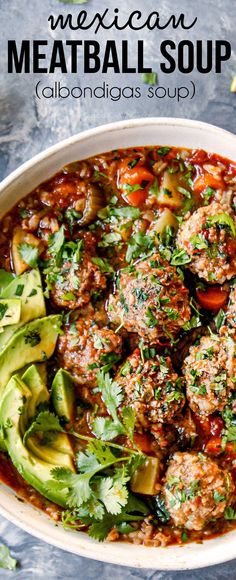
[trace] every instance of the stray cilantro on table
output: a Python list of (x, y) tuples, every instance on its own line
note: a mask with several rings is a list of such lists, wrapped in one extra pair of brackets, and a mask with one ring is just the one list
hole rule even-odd
[(9, 549), (6, 545), (2, 544), (0, 546), (0, 568), (6, 569), (12, 571), (16, 569), (17, 564), (17, 560), (11, 556), (10, 550)]
[(148, 73), (143, 73), (141, 77), (142, 78), (142, 82), (149, 85), (157, 85), (158, 81), (158, 76), (156, 72), (152, 72)]

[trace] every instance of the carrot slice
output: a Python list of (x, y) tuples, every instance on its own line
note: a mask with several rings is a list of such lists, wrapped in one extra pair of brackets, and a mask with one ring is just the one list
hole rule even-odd
[(119, 175), (118, 186), (123, 192), (123, 196), (125, 200), (133, 206), (137, 206), (141, 205), (145, 202), (150, 185), (152, 184), (155, 178), (153, 174), (149, 170), (143, 166), (138, 165), (134, 167), (129, 167), (127, 161), (122, 163), (120, 168)]
[(213, 286), (204, 291), (197, 289), (196, 292), (196, 296), (198, 301), (201, 306), (207, 310), (217, 311), (225, 305), (228, 299), (228, 292), (217, 286)]
[(201, 175), (194, 181), (194, 192), (199, 194), (201, 193), (208, 187), (215, 189), (223, 188), (224, 187), (224, 183), (221, 177), (219, 175), (218, 177), (213, 175), (209, 173), (205, 173)]

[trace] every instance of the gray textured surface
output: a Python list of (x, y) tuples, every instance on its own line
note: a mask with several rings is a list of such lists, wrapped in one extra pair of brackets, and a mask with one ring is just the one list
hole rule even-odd
[[(174, 99), (150, 100), (143, 98), (139, 101), (122, 99), (118, 101), (89, 99), (85, 100), (35, 100), (34, 87), (40, 76), (28, 75), (6, 75), (6, 41), (10, 38), (76, 38), (78, 33), (48, 32), (47, 19), (50, 13), (67, 12), (76, 12), (77, 7), (61, 5), (57, 0), (8, 0), (0, 0), (1, 26), (1, 43), (0, 60), (1, 64), (0, 143), (0, 176), (4, 177), (23, 162), (50, 145), (81, 130), (115, 120), (145, 116), (176, 116), (203, 120), (217, 125), (236, 133), (236, 95), (230, 94), (229, 87), (231, 78), (236, 71), (235, 52), (230, 62), (225, 65), (221, 75), (210, 74), (205, 78), (195, 72), (187, 78), (177, 73), (169, 77), (159, 74), (159, 84), (172, 87), (184, 85), (191, 79), (196, 82), (196, 97), (192, 100), (178, 103)], [(219, 580), (236, 578), (234, 562), (200, 571), (172, 573), (134, 570), (95, 562), (67, 554), (33, 538), (7, 522), (2, 518), (0, 522), (0, 538), (8, 544), (21, 564), (16, 573), (0, 571), (0, 577), (24, 580), (46, 578), (50, 580), (62, 578), (82, 578), (91, 579), (99, 577), (107, 579), (111, 576), (116, 580), (123, 578), (140, 578), (168, 580), (186, 579)], [(235, 49), (236, 0), (203, 0), (199, 3), (187, 0), (164, 0), (160, 3), (153, 0), (132, 0), (117, 2), (113, 0), (89, 0), (88, 10), (119, 7), (125, 14), (127, 4), (130, 11), (139, 8), (147, 13), (156, 8), (163, 17), (175, 12), (186, 12), (190, 21), (197, 14), (198, 22), (192, 33), (184, 33), (187, 39), (191, 34), (191, 39), (224, 38), (230, 41)], [(87, 80), (81, 75), (67, 75), (66, 79), (59, 75), (43, 78), (45, 85), (58, 80), (71, 87), (78, 84), (96, 86), (105, 81), (112, 86), (140, 86), (140, 76), (128, 75), (123, 79), (114, 75), (96, 75)], [(156, 70), (159, 56), (156, 48), (159, 40), (171, 37), (177, 42), (184, 34), (180, 31), (165, 32), (133, 33), (129, 38), (134, 57), (136, 40), (141, 37), (145, 39), (146, 62)], [(110, 31), (106, 37), (118, 39), (117, 32)], [(92, 32), (81, 33), (80, 38), (92, 38)], [(103, 31), (96, 36), (101, 43), (105, 36)], [(118, 38), (128, 38), (128, 32), (123, 32)]]

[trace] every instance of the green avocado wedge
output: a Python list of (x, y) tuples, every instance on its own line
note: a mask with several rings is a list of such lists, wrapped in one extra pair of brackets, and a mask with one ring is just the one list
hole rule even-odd
[(0, 352), (16, 332), (25, 324), (32, 320), (46, 316), (46, 310), (40, 274), (37, 268), (24, 273), (20, 276), (15, 277), (8, 285), (3, 288), (0, 297), (1, 300), (6, 299), (20, 299), (21, 303), (21, 313), (20, 320), (17, 324), (13, 324), (5, 329), (0, 335)]
[(37, 412), (37, 408), (40, 404), (49, 402), (49, 393), (41, 374), (39, 370), (36, 365), (31, 365), (24, 373), (22, 376), (22, 380), (31, 392), (32, 396), (29, 402), (28, 407), (27, 415), (29, 419), (33, 418)]
[(0, 398), (12, 374), (28, 364), (35, 362), (43, 362), (53, 355), (56, 344), (58, 335), (58, 331), (61, 321), (61, 315), (52, 315), (47, 317), (35, 320), (27, 324), (21, 328), (14, 334), (0, 354)]
[(53, 381), (52, 386), (52, 391), (51, 393), (52, 401), (55, 411), (59, 418), (64, 420), (66, 423), (73, 421), (74, 414), (75, 400), (75, 396), (74, 383), (73, 379), (69, 373), (63, 369), (60, 369), (56, 374)]
[[(68, 489), (66, 488), (59, 491), (55, 490), (50, 484), (51, 477), (51, 470), (56, 466), (56, 453), (54, 450), (54, 464), (48, 462), (46, 452), (44, 455), (44, 460), (40, 459), (34, 452), (26, 447), (23, 443), (24, 426), (30, 400), (32, 396), (31, 392), (21, 379), (15, 376), (10, 379), (1, 401), (0, 410), (0, 424), (8, 452), (13, 463), (17, 470), (27, 483), (31, 485), (40, 493), (45, 497), (63, 507), (67, 507), (67, 499)], [(61, 462), (63, 454), (58, 452), (57, 456), (58, 460), (57, 467), (66, 466)]]
[(21, 313), (21, 300), (19, 299), (0, 299), (0, 330), (3, 327), (14, 324), (16, 324), (20, 321)]

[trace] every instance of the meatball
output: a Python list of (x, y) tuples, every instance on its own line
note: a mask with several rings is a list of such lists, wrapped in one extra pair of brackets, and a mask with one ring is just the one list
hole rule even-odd
[(183, 370), (186, 382), (186, 392), (190, 408), (198, 414), (206, 416), (223, 409), (226, 404), (230, 390), (234, 389), (234, 380), (236, 373), (235, 342), (232, 337), (212, 335), (202, 337), (199, 344), (190, 348), (190, 354), (185, 360)]
[(139, 349), (136, 349), (121, 367), (115, 378), (115, 382), (122, 387), (124, 394), (124, 401), (125, 405), (130, 405), (134, 408), (139, 425), (144, 428), (148, 428), (157, 423), (172, 423), (175, 417), (181, 410), (184, 404), (185, 399), (182, 390), (182, 382), (173, 369), (170, 357), (165, 357), (155, 354), (155, 349), (152, 357), (146, 359), (142, 357)]
[(235, 242), (236, 220), (233, 214), (225, 213), (225, 211), (219, 203), (214, 202), (208, 206), (200, 208), (196, 211), (185, 221), (182, 224), (177, 235), (176, 243), (178, 248), (185, 251), (191, 260), (188, 267), (191, 271), (210, 283), (217, 282), (221, 284), (230, 279), (236, 275), (236, 247)]
[(92, 234), (86, 232), (75, 242), (68, 242), (63, 251), (63, 263), (60, 271), (51, 289), (50, 295), (53, 302), (57, 307), (72, 309), (80, 308), (89, 302), (94, 293), (98, 293), (106, 288), (106, 278), (101, 272), (99, 268), (92, 260), (96, 255), (96, 240)]
[(81, 318), (74, 323), (64, 327), (64, 334), (59, 337), (58, 344), (58, 350), (62, 366), (71, 372), (78, 384), (93, 387), (97, 386), (97, 373), (100, 367), (104, 367), (106, 371), (110, 370), (120, 358), (122, 347), (122, 339), (106, 326), (99, 328), (99, 325), (91, 319), (85, 319)]
[(157, 254), (156, 254), (147, 259), (137, 262), (135, 266), (122, 271), (117, 281), (116, 290), (114, 295), (110, 295), (108, 303), (108, 314), (111, 321), (122, 326), (129, 332), (134, 332), (151, 344), (155, 344), (160, 338), (171, 338), (176, 336), (182, 327), (190, 318), (190, 312), (188, 292), (175, 268)]
[(234, 485), (230, 473), (220, 468), (215, 461), (200, 453), (176, 452), (170, 462), (165, 477), (164, 487), (163, 490), (167, 508), (176, 526), (183, 527), (190, 530), (201, 530), (211, 521), (223, 517), (225, 509), (233, 501)]

